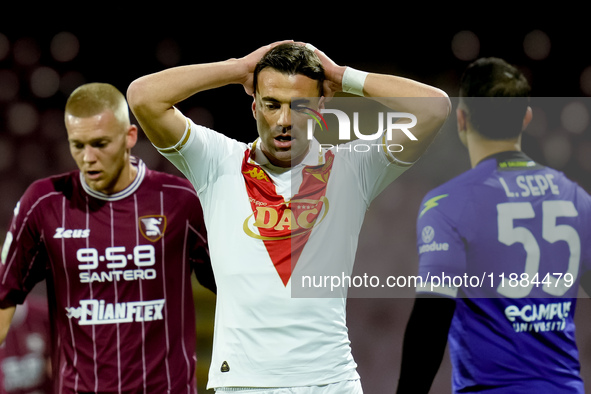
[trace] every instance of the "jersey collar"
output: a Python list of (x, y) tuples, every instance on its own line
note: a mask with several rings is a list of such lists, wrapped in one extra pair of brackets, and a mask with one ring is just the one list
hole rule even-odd
[[(310, 143), (310, 150), (301, 162), (294, 167), (310, 165), (311, 166), (321, 165), (325, 163), (324, 152), (322, 152), (319, 142), (314, 138)], [(256, 139), (249, 147), (251, 150), (251, 155), (248, 161), (252, 164), (255, 164), (267, 167), (278, 168), (271, 163), (261, 149), (260, 139)]]
[(79, 174), (82, 187), (87, 194), (95, 198), (106, 201), (117, 201), (125, 198), (133, 194), (140, 186), (144, 178), (146, 169), (144, 163), (141, 159), (131, 156), (131, 163), (137, 168), (137, 172), (136, 176), (129, 186), (119, 192), (112, 194), (106, 194), (95, 190), (89, 187), (86, 182), (82, 173)]
[(509, 161), (516, 161), (531, 162), (530, 168), (537, 166), (537, 163), (524, 153), (521, 151), (505, 151), (490, 155), (486, 157), (479, 161), (477, 165), (478, 165), (492, 159), (495, 159), (497, 163)]

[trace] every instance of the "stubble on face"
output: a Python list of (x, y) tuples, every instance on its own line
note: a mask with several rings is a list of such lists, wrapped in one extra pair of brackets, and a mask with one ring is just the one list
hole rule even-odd
[(319, 99), (318, 82), (301, 74), (287, 75), (272, 69), (263, 69), (259, 74), (258, 83), (253, 110), (256, 120), (262, 150), (272, 164), (281, 167), (289, 167), (299, 164), (309, 151), (310, 143), (307, 137), (307, 116), (302, 114), (298, 109), (308, 106), (318, 107)]
[(94, 190), (107, 194), (112, 194), (122, 190), (129, 185), (135, 176), (135, 170), (129, 163), (129, 150), (125, 126), (118, 122), (111, 111), (107, 110), (96, 115), (88, 117), (78, 117), (68, 114), (65, 119), (71, 153), (88, 186)]

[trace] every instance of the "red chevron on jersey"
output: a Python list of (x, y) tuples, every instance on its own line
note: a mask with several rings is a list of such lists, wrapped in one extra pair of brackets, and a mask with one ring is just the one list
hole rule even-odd
[(290, 278), (292, 270), (308, 240), (311, 230), (323, 220), (329, 209), (328, 201), (325, 196), (327, 184), (335, 157), (331, 151), (327, 152), (324, 164), (316, 166), (306, 166), (302, 173), (303, 179), (297, 194), (289, 201), (285, 201), (281, 195), (277, 194), (275, 186), (263, 169), (259, 166), (248, 162), (252, 151), (246, 150), (242, 166), (242, 170), (253, 213), (245, 220), (243, 228), (246, 234), (263, 241), (271, 259), (282, 281), (286, 286)]

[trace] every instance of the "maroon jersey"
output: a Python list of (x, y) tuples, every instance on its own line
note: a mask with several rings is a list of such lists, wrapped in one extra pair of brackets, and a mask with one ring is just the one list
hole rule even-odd
[(191, 185), (185, 179), (149, 170), (138, 160), (138, 173), (133, 183), (120, 193), (105, 195), (89, 188), (78, 171), (37, 181), (31, 185), (17, 205), (4, 248), (0, 270), (0, 307), (21, 303), (36, 282), (47, 278), (51, 323), (55, 333), (54, 368), (57, 392), (162, 393), (195, 393), (195, 323), (190, 276), (194, 268), (201, 283), (216, 291), (208, 255), (201, 206)]
[(0, 394), (6, 394), (47, 394), (52, 393), (49, 362), (51, 344), (47, 302), (45, 298), (31, 295), (23, 305), (19, 305), (16, 311), (9, 331), (6, 338), (4, 345), (0, 347)]

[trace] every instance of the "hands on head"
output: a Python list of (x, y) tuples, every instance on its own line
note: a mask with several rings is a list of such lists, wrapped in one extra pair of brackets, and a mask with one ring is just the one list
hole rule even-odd
[(253, 78), (254, 71), (257, 64), (266, 53), (275, 47), (282, 44), (291, 43), (299, 45), (306, 46), (314, 52), (319, 58), (325, 71), (324, 92), (324, 97), (332, 97), (337, 92), (342, 91), (342, 76), (346, 67), (338, 65), (323, 52), (308, 43), (302, 42), (298, 42), (291, 40), (282, 40), (261, 47), (238, 60), (244, 64), (245, 74), (242, 84), (247, 94), (254, 95)]

